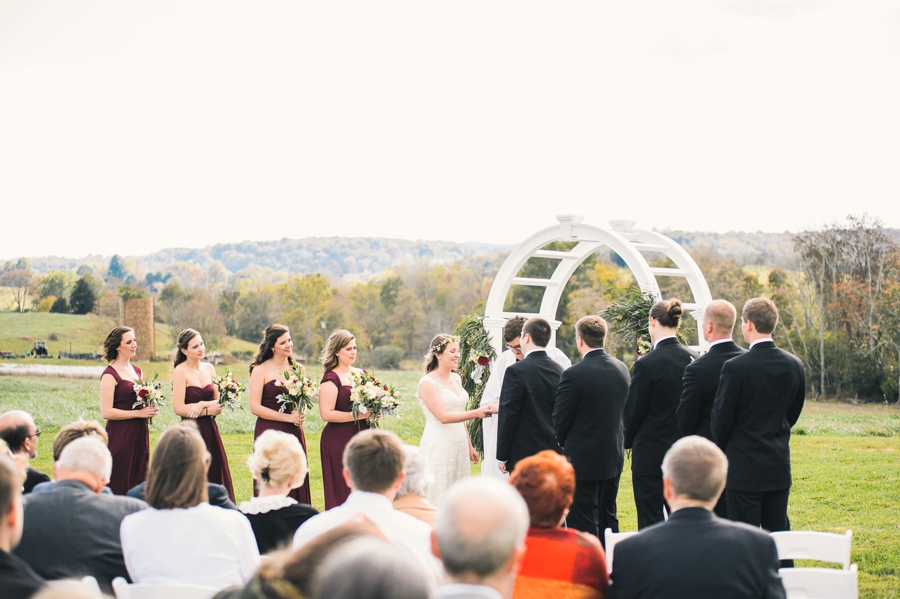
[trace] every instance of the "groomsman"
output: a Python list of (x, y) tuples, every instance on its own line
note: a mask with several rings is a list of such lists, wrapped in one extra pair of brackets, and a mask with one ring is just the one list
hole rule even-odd
[(552, 330), (548, 321), (538, 316), (525, 321), (520, 339), (525, 358), (510, 366), (506, 371), (501, 391), (497, 451), (498, 469), (504, 473), (512, 472), (517, 461), (547, 449), (560, 452), (553, 425), (552, 416), (560, 377), (564, 369), (548, 355), (546, 348), (551, 338)]
[[(733, 341), (732, 336), (736, 318), (736, 309), (730, 302), (723, 300), (715, 300), (706, 305), (700, 325), (702, 335), (709, 344), (708, 352), (685, 367), (681, 397), (676, 413), (682, 435), (697, 435), (712, 440), (710, 422), (713, 404), (719, 384), (722, 367), (725, 362), (747, 352)], [(714, 512), (719, 517), (726, 518), (726, 505), (724, 492), (718, 499)]]
[(604, 347), (609, 325), (600, 316), (586, 316), (577, 321), (575, 327), (577, 348), (583, 357), (581, 361), (563, 372), (560, 378), (553, 418), (557, 438), (565, 454), (575, 469), (576, 484), (573, 504), (566, 520), (568, 527), (595, 535), (604, 543), (603, 531), (607, 528), (619, 533), (616, 502), (624, 455), (622, 414), (630, 383), (629, 373), (625, 364), (605, 352)]
[[(507, 320), (502, 331), (502, 337), (507, 349), (496, 360), (491, 369), (491, 373), (485, 386), (480, 404), (481, 408), (493, 405), (498, 407), (505, 373), (509, 366), (523, 359), (524, 355), (522, 351), (520, 336), (526, 320), (523, 316), (515, 316)], [(508, 474), (502, 473), (497, 466), (496, 454), (497, 444), (498, 414), (494, 413), (482, 419), (483, 443), (484, 457), (481, 471), (482, 476), (508, 479)], [(571, 362), (567, 355), (555, 347), (546, 347), (547, 352), (550, 357), (564, 368), (571, 367)]]
[(742, 315), (742, 335), (750, 345), (750, 351), (724, 363), (711, 417), (711, 428), (714, 441), (724, 450), (729, 462), (726, 492), (728, 518), (773, 531), (790, 530), (787, 510), (790, 488), (792, 482), (789, 445), (791, 427), (798, 421), (805, 399), (805, 378), (802, 361), (795, 356), (778, 348), (771, 337), (780, 317), (774, 302), (764, 298), (754, 298), (745, 303)]

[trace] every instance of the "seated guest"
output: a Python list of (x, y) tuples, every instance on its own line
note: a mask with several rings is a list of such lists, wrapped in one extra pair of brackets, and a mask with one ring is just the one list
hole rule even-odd
[(574, 469), (567, 459), (553, 451), (547, 450), (518, 462), (509, 482), (520, 492), (528, 507), (531, 523), (526, 540), (526, 551), (522, 566), (515, 580), (513, 599), (529, 599), (555, 596), (560, 593), (567, 597), (598, 599), (605, 595), (608, 583), (605, 555), (597, 537), (576, 530), (560, 528), (573, 501), (576, 482)]
[[(37, 446), (41, 431), (37, 428), (31, 415), (21, 410), (13, 410), (0, 415), (0, 436), (7, 444), (11, 452), (29, 461), (37, 458)], [(37, 484), (50, 481), (50, 477), (46, 474), (28, 466), (26, 479), (23, 486), (25, 494), (29, 494)]]
[(298, 503), (294, 498), (288, 496), (290, 492), (304, 484), (308, 471), (306, 456), (297, 437), (275, 430), (269, 430), (262, 433), (254, 442), (254, 452), (247, 461), (260, 495), (240, 505), (240, 510), (249, 520), (254, 532), (260, 553), (267, 553), (273, 550), (291, 545), (294, 533), (307, 520), (319, 512), (312, 506)]
[(147, 506), (144, 502), (131, 498), (102, 494), (102, 490), (108, 483), (112, 468), (112, 457), (105, 444), (92, 436), (74, 440), (65, 447), (54, 469), (56, 484), (48, 491), (29, 495), (25, 500), (25, 515), (23, 537), (15, 553), (27, 562), (40, 575), (49, 580), (95, 576), (103, 589), (111, 589), (111, 581), (118, 576), (128, 577), (123, 558), (119, 534), (120, 523), (128, 515), (142, 510)]
[(315, 578), (313, 599), (429, 599), (430, 588), (423, 572), (417, 568), (412, 556), (402, 548), (391, 544), (382, 538), (374, 536), (368, 536), (348, 542), (339, 553), (335, 552), (325, 560)]
[[(75, 439), (87, 436), (92, 436), (100, 440), (106, 445), (108, 442), (108, 436), (104, 428), (98, 423), (94, 421), (86, 421), (79, 419), (77, 422), (63, 426), (54, 438), (52, 447), (54, 463), (58, 461), (64, 448)], [(40, 483), (33, 488), (32, 493), (40, 492), (52, 489), (55, 483), (53, 480)], [(102, 492), (112, 494), (111, 488), (105, 486)]]
[(665, 499), (673, 511), (668, 520), (647, 528), (617, 544), (608, 595), (609, 599), (657, 597), (694, 599), (700, 597), (785, 598), (785, 591), (778, 573), (779, 563), (775, 543), (770, 536), (757, 528), (720, 519), (711, 513), (725, 485), (728, 466), (727, 458), (713, 442), (698, 436), (690, 436), (677, 441), (666, 453), (662, 466)]
[(252, 577), (261, 560), (249, 521), (239, 512), (209, 505), (207, 501), (206, 473), (211, 457), (194, 422), (186, 421), (168, 428), (160, 437), (153, 454), (146, 487), (146, 497), (150, 508), (125, 518), (121, 526), (122, 547), (128, 571), (135, 583), (185, 583), (220, 588), (233, 584), (243, 584)]
[(522, 498), (509, 483), (484, 477), (461, 479), (453, 485), (444, 497), (432, 537), (432, 551), (442, 559), (449, 583), (439, 588), (434, 595), (435, 599), (501, 599), (508, 597), (525, 551), (525, 541), (529, 520), (528, 509)]
[(395, 433), (378, 429), (371, 429), (356, 434), (346, 446), (343, 455), (343, 477), (352, 491), (347, 500), (341, 505), (311, 518), (298, 529), (294, 537), (294, 549), (301, 548), (319, 535), (349, 521), (367, 520), (374, 524), (387, 539), (410, 550), (417, 559), (432, 585), (436, 585), (440, 577), (440, 568), (431, 551), (430, 535), (432, 530), (427, 524), (393, 508), (392, 502), (404, 479), (405, 454), (402, 443)]
[(22, 480), (19, 470), (11, 458), (6, 455), (0, 455), (0, 587), (4, 599), (27, 599), (43, 586), (44, 582), (26, 562), (11, 554), (12, 549), (20, 542), (23, 528), (23, 514), (21, 488)]
[[(207, 500), (210, 505), (221, 508), (226, 509), (236, 510), (237, 508), (231, 500), (226, 487), (221, 484), (206, 482), (207, 492)], [(135, 486), (126, 493), (126, 496), (146, 501), (146, 481)]]
[(406, 460), (405, 475), (403, 482), (393, 501), (394, 508), (410, 515), (428, 524), (433, 527), (437, 512), (437, 508), (426, 499), (432, 482), (427, 460), (420, 452), (418, 447), (405, 445)]

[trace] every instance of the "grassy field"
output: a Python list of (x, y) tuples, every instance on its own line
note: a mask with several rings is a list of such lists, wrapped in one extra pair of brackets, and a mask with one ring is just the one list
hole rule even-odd
[[(789, 513), (793, 528), (837, 532), (853, 529), (853, 561), (859, 565), (861, 598), (900, 598), (900, 430), (900, 410), (893, 406), (808, 403), (806, 407), (792, 439), (794, 480)], [(59, 427), (78, 418), (99, 419), (98, 381), (26, 377), (0, 377), (0, 412), (16, 407), (29, 410), (45, 433), (41, 439), (41, 452), (33, 466), (52, 473), (51, 440)], [(252, 434), (255, 418), (246, 410), (221, 415), (217, 420), (224, 437), (239, 501), (251, 496), (251, 479), (245, 463), (252, 447)], [(407, 443), (418, 444), (425, 419), (413, 396), (420, 373), (415, 371), (385, 371), (378, 375), (404, 389), (408, 398), (399, 418), (385, 420), (385, 427), (398, 433)], [(309, 414), (305, 428), (310, 463), (313, 504), (322, 509), (323, 499), (318, 439), (323, 425), (317, 414)], [(636, 520), (629, 469), (625, 465), (618, 500), (622, 530), (636, 530)], [(165, 427), (178, 420), (169, 408), (155, 422), (150, 433), (152, 445)], [(168, 367), (163, 364), (141, 364), (148, 371), (159, 370), (161, 378), (168, 378)], [(234, 369), (241, 378), (246, 372), (242, 366)], [(472, 468), (477, 475), (480, 465)]]

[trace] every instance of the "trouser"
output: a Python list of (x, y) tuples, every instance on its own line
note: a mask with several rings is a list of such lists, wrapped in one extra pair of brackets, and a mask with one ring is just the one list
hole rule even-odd
[[(771, 491), (744, 491), (725, 489), (727, 516), (732, 521), (742, 522), (757, 527), (761, 527), (769, 532), (790, 531), (790, 524), (787, 512), (790, 488)], [(781, 567), (793, 567), (793, 560), (782, 560)]]
[(605, 529), (609, 528), (614, 532), (619, 532), (619, 525), (617, 515), (617, 497), (620, 475), (610, 479), (602, 480), (576, 480), (576, 485), (573, 502), (566, 520), (566, 525), (570, 528), (597, 536), (605, 548)]
[(720, 518), (727, 519), (727, 507), (726, 494), (723, 490), (713, 510), (716, 516)]
[(665, 520), (663, 509), (669, 510), (664, 498), (662, 475), (637, 474), (633, 472), (632, 477), (634, 497), (637, 512), (638, 528), (640, 530), (657, 523)]

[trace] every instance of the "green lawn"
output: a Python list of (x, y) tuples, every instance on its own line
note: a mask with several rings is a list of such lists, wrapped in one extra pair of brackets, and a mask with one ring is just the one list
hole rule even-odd
[[(837, 532), (853, 529), (853, 561), (859, 565), (861, 598), (900, 598), (900, 441), (900, 410), (893, 406), (852, 405), (808, 402), (792, 440), (794, 480), (789, 513), (793, 528)], [(52, 471), (51, 440), (59, 427), (80, 417), (99, 420), (98, 381), (27, 377), (0, 377), (0, 412), (16, 407), (29, 410), (45, 433), (41, 439), (41, 452), (34, 466), (48, 473)], [(251, 449), (254, 418), (245, 410), (221, 415), (217, 420), (228, 452), (238, 500), (251, 497), (250, 475), (245, 463)], [(418, 444), (425, 420), (413, 395), (420, 371), (383, 371), (378, 375), (404, 389), (408, 398), (398, 418), (385, 420), (384, 427), (397, 432), (407, 443)], [(322, 509), (323, 499), (318, 440), (323, 424), (316, 414), (309, 414), (305, 428), (310, 462), (313, 504)], [(628, 468), (622, 476), (618, 502), (622, 530), (636, 530), (636, 517)], [(150, 434), (152, 445), (165, 427), (177, 420), (169, 408), (156, 420)], [(169, 379), (167, 364), (142, 364), (151, 373), (158, 368), (161, 378)], [(243, 365), (233, 368), (240, 379), (247, 376)]]

